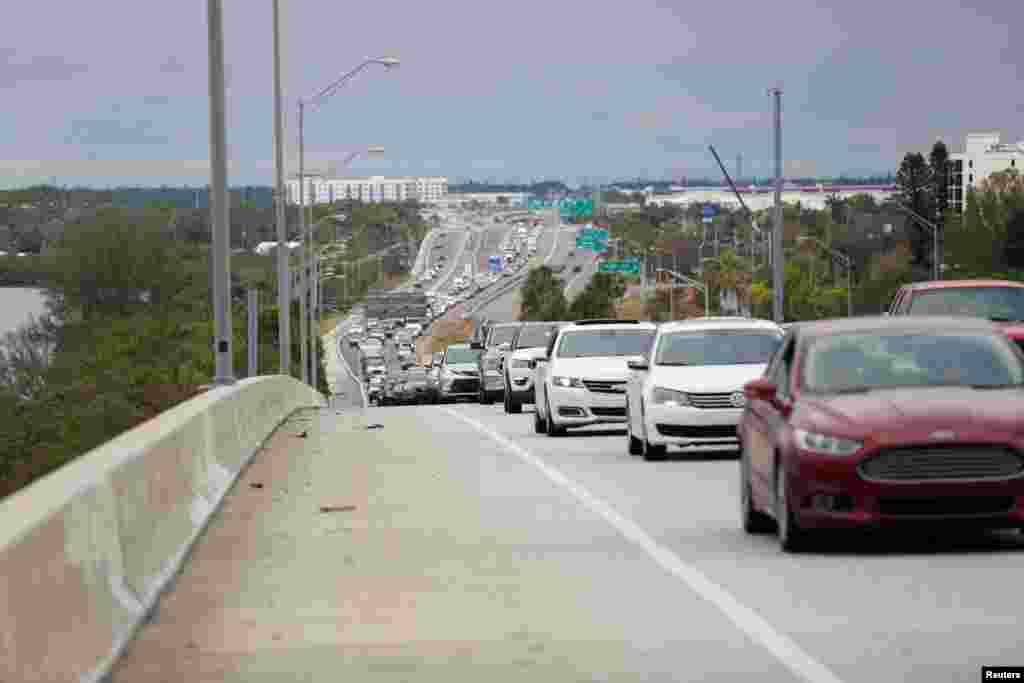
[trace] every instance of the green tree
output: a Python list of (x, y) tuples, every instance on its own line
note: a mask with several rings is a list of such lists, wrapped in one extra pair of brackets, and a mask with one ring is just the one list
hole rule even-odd
[(550, 268), (542, 266), (531, 270), (521, 291), (521, 307), (519, 319), (525, 321), (551, 321), (564, 320), (566, 316), (568, 307), (564, 295), (564, 285)]
[(934, 222), (939, 227), (938, 236), (940, 253), (944, 253), (944, 226), (945, 218), (948, 208), (949, 180), (949, 155), (947, 147), (942, 140), (936, 140), (929, 155), (929, 162), (932, 178), (932, 194), (934, 206)]
[(620, 275), (613, 273), (596, 273), (586, 287), (572, 302), (569, 308), (569, 316), (573, 319), (606, 318), (614, 318), (616, 313), (616, 305), (621, 299), (626, 289), (624, 280)]
[(1007, 236), (1005, 250), (1005, 259), (1008, 266), (1013, 270), (1024, 271), (1024, 208), (1016, 210), (1010, 220), (1007, 227)]
[[(920, 153), (907, 153), (904, 158), (897, 174), (897, 184), (900, 190), (900, 196), (904, 205), (919, 215), (926, 217), (933, 215), (934, 199), (934, 182), (932, 170)], [(925, 227), (919, 225), (915, 222), (911, 222), (911, 243), (914, 263), (921, 266), (929, 266), (931, 257), (928, 246), (931, 236)]]
[(163, 306), (186, 290), (190, 283), (189, 275), (182, 267), (182, 253), (186, 248), (175, 243), (167, 234), (162, 216), (158, 213), (149, 214), (140, 223), (119, 209), (106, 209), (97, 213), (95, 219), (67, 230), (47, 258), (52, 288), (69, 307), (80, 311), (85, 318), (113, 313), (119, 314), (139, 305)]

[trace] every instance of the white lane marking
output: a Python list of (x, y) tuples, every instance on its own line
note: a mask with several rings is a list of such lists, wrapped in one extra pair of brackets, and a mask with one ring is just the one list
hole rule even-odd
[(840, 678), (823, 664), (814, 659), (787, 636), (776, 630), (754, 610), (742, 604), (726, 590), (649, 535), (634, 521), (620, 514), (609, 505), (547, 463), (504, 436), (470, 417), (449, 408), (448, 413), (468, 424), (539, 470), (551, 481), (567, 490), (586, 507), (603, 518), (623, 536), (646, 552), (660, 567), (683, 582), (698, 595), (715, 606), (740, 630), (752, 640), (762, 646), (792, 672), (807, 683), (842, 683)]
[(546, 265), (551, 261), (555, 254), (558, 244), (561, 231), (561, 224), (557, 227), (550, 230), (553, 234), (553, 240), (552, 247), (549, 253), (542, 264)]
[(338, 357), (347, 373), (353, 380), (359, 388), (362, 405), (360, 407), (364, 408), (368, 406), (369, 402), (364, 384), (355, 374), (348, 362), (342, 350), (341, 344), (346, 343), (342, 337), (338, 337), (336, 347)]

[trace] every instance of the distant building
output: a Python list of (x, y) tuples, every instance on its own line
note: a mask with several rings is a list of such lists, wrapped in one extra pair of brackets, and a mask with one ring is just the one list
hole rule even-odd
[[(436, 203), (442, 201), (447, 194), (448, 179), (444, 177), (397, 177), (391, 178), (380, 176), (353, 178), (328, 178), (321, 176), (307, 176), (305, 180), (305, 195), (307, 204), (331, 203), (336, 201), (353, 200), (369, 203), (414, 200), (424, 203)], [(288, 193), (289, 203), (299, 204), (299, 181), (295, 179), (288, 182)]]
[(948, 201), (950, 208), (963, 211), (967, 191), (994, 173), (1014, 168), (1024, 175), (1024, 141), (1013, 144), (1000, 144), (1000, 133), (973, 133), (966, 136), (965, 149), (963, 153), (950, 154)]
[(468, 192), (464, 193), (452, 193), (447, 195), (444, 201), (451, 208), (465, 204), (477, 203), (491, 206), (503, 205), (513, 208), (523, 208), (527, 206), (529, 193), (523, 192)]

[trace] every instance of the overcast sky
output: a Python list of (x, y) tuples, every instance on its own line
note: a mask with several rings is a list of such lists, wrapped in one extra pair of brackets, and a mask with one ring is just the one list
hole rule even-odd
[[(281, 0), (289, 173), (296, 170), (296, 97), (311, 95), (367, 57), (394, 54), (403, 60), (398, 70), (368, 69), (307, 119), (307, 165), (323, 166), (369, 145), (385, 146), (384, 158), (353, 163), (351, 174), (430, 174), (487, 179), (667, 177), (718, 175), (707, 145), (714, 144), (732, 171), (741, 152), (745, 175), (772, 173), (771, 101), (765, 89), (780, 80), (783, 86), (783, 147), (789, 169), (822, 175), (894, 170), (906, 151), (926, 152), (940, 135), (956, 151), (967, 131), (1000, 131), (1007, 142), (1024, 138), (1024, 44), (1024, 1), (878, 0), (684, 2), (680, 0), (643, 0), (606, 4), (580, 0), (339, 2), (335, 0)], [(7, 8), (0, 36), (0, 186), (18, 186), (55, 176), (60, 184), (206, 184), (210, 175), (206, 0), (40, 0)], [(231, 185), (274, 182), (271, 0), (225, 0), (225, 46), (228, 77), (228, 137)]]

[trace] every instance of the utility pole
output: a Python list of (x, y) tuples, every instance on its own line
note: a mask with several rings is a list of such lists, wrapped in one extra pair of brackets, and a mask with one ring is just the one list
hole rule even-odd
[(742, 153), (737, 155), (737, 167), (736, 171), (737, 177), (738, 182), (742, 177)]
[(784, 320), (784, 268), (783, 245), (783, 210), (781, 198), (783, 182), (781, 119), (781, 99), (782, 91), (781, 85), (770, 89), (768, 93), (774, 96), (775, 150), (775, 166), (774, 221), (772, 240), (773, 303), (774, 322), (781, 324)]
[(290, 250), (287, 244), (286, 213), (286, 200), (284, 180), (284, 144), (283, 107), (280, 56), (279, 0), (273, 0), (274, 52), (274, 87), (275, 109), (274, 113), (276, 182), (275, 187), (275, 212), (277, 243), (278, 299), (278, 314), (279, 374), (291, 376), (291, 333)]
[(227, 183), (223, 19), (221, 0), (208, 0), (209, 77), (211, 148), (211, 221), (213, 249), (212, 282), (215, 329), (214, 341), (215, 373), (214, 383), (218, 385), (229, 385), (234, 383), (232, 363), (232, 338), (230, 268), (230, 236), (229, 203)]

